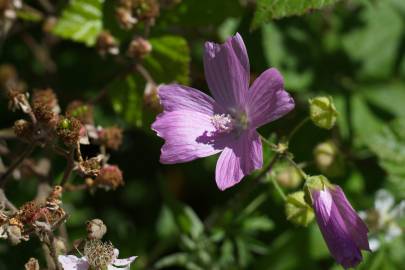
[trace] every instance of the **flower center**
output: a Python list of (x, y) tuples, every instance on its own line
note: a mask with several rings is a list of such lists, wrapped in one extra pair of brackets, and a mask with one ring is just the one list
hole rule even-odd
[(234, 128), (235, 124), (235, 120), (228, 114), (216, 114), (211, 117), (211, 122), (215, 128), (218, 133), (227, 133), (231, 132)]
[(91, 269), (104, 269), (108, 267), (112, 262), (114, 258), (114, 248), (112, 244), (110, 243), (101, 242), (100, 240), (88, 240), (90, 241), (86, 241), (84, 249), (84, 255), (86, 256), (91, 267)]

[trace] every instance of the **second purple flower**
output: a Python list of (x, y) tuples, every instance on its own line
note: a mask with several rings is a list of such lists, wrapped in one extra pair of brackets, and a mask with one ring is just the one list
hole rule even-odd
[(205, 42), (204, 65), (206, 79), (214, 99), (200, 91), (189, 87), (175, 84), (160, 86), (159, 95), (164, 110), (152, 125), (152, 129), (166, 141), (162, 148), (160, 161), (166, 164), (181, 163), (222, 152), (217, 163), (216, 172), (216, 182), (220, 190), (224, 190), (240, 182), (243, 177), (253, 171), (262, 167), (263, 161), (261, 138), (255, 129), (283, 116), (294, 108), (294, 102), (290, 95), (284, 90), (283, 76), (274, 68), (265, 70), (249, 88), (250, 72), (248, 55), (243, 40), (238, 33), (234, 37), (230, 38), (223, 44), (218, 44), (210, 42)]

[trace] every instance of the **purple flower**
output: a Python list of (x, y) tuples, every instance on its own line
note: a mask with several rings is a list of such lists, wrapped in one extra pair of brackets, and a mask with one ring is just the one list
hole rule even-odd
[(341, 188), (339, 186), (327, 184), (323, 189), (310, 188), (317, 222), (331, 254), (337, 262), (346, 268), (354, 267), (360, 263), (362, 259), (361, 250), (365, 250), (370, 251), (368, 239), (367, 235), (368, 229), (365, 224), (357, 214), (350, 204)]
[(233, 38), (229, 38), (224, 44), (217, 44), (210, 42), (205, 42), (204, 64), (206, 79), (214, 99), (200, 91), (189, 87), (174, 84), (161, 86), (159, 90), (159, 95), (164, 111), (157, 118), (151, 128), (166, 141), (161, 150), (161, 162), (167, 164), (181, 163), (222, 152), (216, 165), (216, 182), (220, 190), (224, 190), (240, 182), (244, 176), (261, 167), (263, 162), (261, 141), (256, 129), (285, 115), (294, 108), (294, 101), (284, 89), (283, 77), (275, 68), (265, 70), (249, 88), (250, 67), (246, 49), (240, 34), (236, 34)]

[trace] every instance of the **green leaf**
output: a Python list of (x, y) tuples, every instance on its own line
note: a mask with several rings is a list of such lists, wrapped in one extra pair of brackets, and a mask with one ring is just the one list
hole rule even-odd
[(133, 125), (137, 127), (141, 127), (143, 122), (143, 96), (142, 92), (138, 90), (136, 82), (135, 76), (128, 76), (123, 79), (117, 79), (111, 84), (109, 92), (113, 107), (114, 111), (119, 115), (123, 117), (126, 122)]
[(393, 83), (391, 84), (375, 85), (369, 87), (362, 92), (367, 101), (376, 106), (398, 117), (405, 117), (405, 108), (404, 104), (405, 96), (405, 84), (401, 83)]
[(397, 194), (405, 195), (405, 169), (404, 165), (405, 163), (405, 118), (401, 118), (389, 124), (384, 126), (382, 131), (371, 138), (368, 145), (370, 149), (374, 152), (379, 159), (380, 165), (388, 172), (388, 178)]
[(186, 253), (176, 253), (169, 255), (162, 258), (158, 261), (155, 263), (154, 267), (158, 269), (175, 266), (185, 266), (188, 260), (189, 261), (190, 260), (189, 255)]
[(404, 27), (402, 18), (391, 4), (387, 1), (378, 1), (372, 4), (368, 4), (363, 10), (360, 16), (363, 23), (359, 23), (360, 27), (355, 29), (344, 36), (343, 41), (344, 48), (350, 57), (361, 64), (361, 69), (359, 72), (361, 78), (388, 78), (391, 74), (397, 57), (397, 53)]
[(274, 224), (272, 220), (265, 216), (256, 216), (254, 217), (250, 217), (246, 219), (243, 223), (243, 230), (244, 230), (250, 233), (255, 233), (259, 231), (269, 231), (273, 229), (274, 228)]
[(258, 27), (264, 23), (268, 22), (272, 20), (295, 15), (301, 15), (315, 9), (320, 9), (329, 6), (338, 2), (340, 0), (258, 0), (256, 9), (251, 27), (254, 29)]
[(269, 66), (276, 67), (283, 75), (285, 83), (285, 88), (291, 91), (303, 91), (313, 82), (313, 73), (311, 69), (299, 70), (299, 63), (295, 55), (287, 49), (285, 37), (277, 26), (271, 22), (262, 27), (262, 42), (263, 50), (266, 61)]
[(63, 11), (61, 16), (52, 31), (56, 35), (66, 39), (70, 39), (74, 41), (84, 43), (89, 46), (93, 46), (95, 43), (98, 35), (102, 29), (102, 6), (105, 0), (72, 0)]
[(152, 45), (152, 54), (145, 58), (145, 66), (151, 74), (154, 79), (159, 83), (167, 83), (176, 82), (182, 84), (189, 84), (189, 73), (190, 53), (189, 48), (185, 39), (179, 36), (163, 36), (156, 38), (152, 38), (149, 40)]

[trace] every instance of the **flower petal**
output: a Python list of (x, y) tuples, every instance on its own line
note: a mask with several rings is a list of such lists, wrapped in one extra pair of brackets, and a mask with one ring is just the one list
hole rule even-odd
[(365, 250), (370, 250), (367, 233), (368, 233), (368, 229), (364, 221), (360, 218), (347, 199), (343, 191), (339, 186), (336, 186), (330, 190), (333, 198), (333, 200), (336, 205), (338, 210), (339, 210), (340, 214), (343, 218), (347, 228), (353, 239), (359, 248)]
[(289, 112), (294, 108), (294, 101), (290, 95), (284, 89), (284, 82), (282, 76), (276, 68), (270, 68), (261, 74), (254, 82), (249, 91), (246, 107), (251, 126), (256, 128), (275, 120), (283, 116)]
[(79, 258), (73, 255), (71, 255), (63, 256), (65, 255), (61, 255), (57, 257), (60, 264), (61, 264), (64, 270), (85, 270), (89, 269), (89, 265), (86, 259), (84, 258)]
[(185, 110), (194, 111), (210, 115), (213, 115), (214, 111), (214, 107), (217, 106), (215, 102), (211, 97), (200, 91), (190, 87), (175, 84), (166, 85), (160, 86), (158, 94), (162, 105), (165, 111)]
[(115, 266), (121, 267), (125, 266), (129, 266), (130, 264), (134, 262), (137, 257), (138, 256), (133, 256), (128, 258), (122, 259), (115, 259), (112, 264)]
[(236, 109), (243, 106), (249, 85), (250, 70), (248, 56), (243, 40), (238, 33), (236, 35), (230, 38), (223, 44), (218, 44), (211, 42), (205, 42), (204, 65), (205, 75), (209, 87), (216, 101), (226, 109)]
[(262, 146), (260, 138), (257, 132), (253, 130), (241, 134), (241, 136), (222, 152), (217, 162), (216, 169), (216, 182), (219, 189), (224, 190), (240, 182), (243, 177), (256, 169), (260, 169), (263, 164)]
[(337, 262), (346, 268), (354, 267), (360, 263), (362, 259), (362, 256), (360, 251), (349, 232), (337, 207), (332, 199), (331, 195), (328, 190), (315, 190), (311, 191), (313, 199), (313, 204), (318, 225), (325, 240), (331, 254)]
[[(166, 164), (171, 164), (185, 162), (193, 160), (202, 157), (210, 156), (219, 152), (225, 147), (220, 138), (213, 134), (215, 130), (211, 122), (211, 117), (205, 114), (197, 112), (193, 112), (181, 110), (182, 111), (177, 111), (167, 112), (160, 114), (152, 125), (152, 129), (158, 133), (156, 134), (166, 140), (162, 148), (160, 162)], [(226, 142), (226, 138), (222, 141)]]

